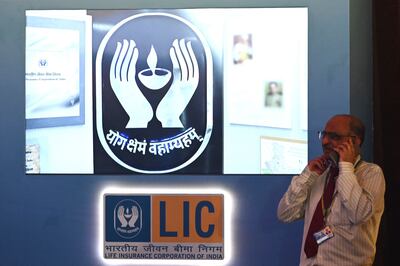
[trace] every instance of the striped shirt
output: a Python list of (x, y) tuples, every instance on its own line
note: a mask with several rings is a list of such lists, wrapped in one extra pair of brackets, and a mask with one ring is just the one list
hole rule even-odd
[(348, 162), (340, 162), (338, 176), (332, 204), (326, 218), (326, 223), (333, 231), (334, 237), (320, 244), (316, 256), (308, 259), (304, 252), (304, 242), (315, 208), (323, 193), (325, 181), (329, 168), (320, 177), (306, 167), (301, 174), (293, 177), (288, 189), (280, 201), (277, 212), (278, 218), (284, 222), (290, 222), (304, 218), (303, 239), (300, 260), (300, 266), (320, 265), (325, 266), (364, 266), (373, 264), (376, 250), (376, 243), (381, 217), (384, 210), (384, 203), (385, 181), (381, 168), (375, 164), (359, 161), (354, 169), (353, 164)]

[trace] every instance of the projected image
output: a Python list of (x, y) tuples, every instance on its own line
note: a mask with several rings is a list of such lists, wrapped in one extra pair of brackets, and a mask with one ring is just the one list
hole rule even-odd
[(27, 16), (26, 39), (26, 110), (27, 128), (34, 128), (56, 126), (61, 125), (84, 124), (84, 68), (84, 62), (82, 56), (85, 43), (84, 34), (84, 24), (80, 22), (61, 19)]
[[(269, 151), (260, 151), (260, 137), (265, 136), (285, 138), (290, 143), (307, 143), (307, 8), (200, 8), (196, 9), (136, 10), (68, 10), (27, 11), (26, 46), (26, 173), (154, 174), (294, 174), (298, 171), (295, 167), (266, 168), (265, 156)], [(274, 157), (280, 159), (279, 164), (285, 166), (290, 163), (285, 155), (290, 150), (284, 149)], [(305, 151), (299, 161), (306, 161), (308, 155)]]
[[(262, 173), (275, 174), (297, 174), (301, 169), (287, 166), (292, 163), (288, 153), (290, 149), (279, 149), (279, 152), (274, 154), (274, 166), (267, 171), (264, 164), (259, 163), (266, 154), (271, 155), (271, 146), (263, 146), (268, 150), (260, 149), (259, 139), (263, 136), (267, 136), (286, 139), (289, 146), (299, 141), (307, 145), (307, 68), (308, 64), (307, 57), (308, 37), (307, 10), (295, 8), (278, 8), (276, 9), (255, 9), (233, 12), (232, 17), (227, 20), (224, 34), (226, 42), (243, 31), (251, 36), (252, 52), (252, 59), (242, 64), (236, 64), (230, 60), (235, 53), (235, 49), (224, 49), (224, 172), (234, 174), (258, 174)], [(299, 155), (302, 163), (307, 161), (307, 149)], [(233, 19), (240, 15), (241, 20)]]
[(90, 66), (91, 68), (90, 53), (86, 52), (91, 42), (89, 36), (90, 26), (86, 12), (79, 11), (36, 11), (26, 11), (26, 79), (25, 83), (26, 147), (26, 173), (32, 174), (47, 173), (93, 173), (93, 145), (91, 83)]
[[(26, 119), (38, 118), (57, 117), (79, 116), (79, 109), (77, 104), (80, 100), (79, 79), (79, 32), (64, 30), (44, 29), (33, 27), (27, 27), (27, 34), (27, 65), (26, 108)], [(60, 42), (61, 38), (64, 42)]]
[(281, 108), (283, 105), (283, 87), (282, 83), (274, 81), (272, 81), (266, 83), (265, 96), (265, 101), (264, 103), (265, 107), (277, 108)]
[(252, 59), (253, 55), (252, 46), (252, 35), (250, 34), (242, 34), (240, 35), (235, 35), (233, 39), (233, 60), (234, 64), (240, 64)]
[(261, 154), (260, 163), (261, 173), (266, 174), (276, 174), (299, 173), (304, 169), (304, 167), (307, 163), (307, 142), (303, 141), (294, 141), (289, 139), (275, 138), (265, 137), (261, 137), (260, 142), (260, 150)]

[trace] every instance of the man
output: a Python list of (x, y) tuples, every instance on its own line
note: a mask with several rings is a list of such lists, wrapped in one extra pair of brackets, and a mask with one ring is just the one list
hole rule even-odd
[(300, 265), (345, 266), (372, 265), (375, 257), (377, 235), (381, 218), (384, 208), (385, 181), (381, 168), (374, 164), (363, 161), (360, 156), (360, 147), (363, 143), (365, 129), (363, 123), (357, 118), (351, 115), (336, 115), (328, 121), (323, 131), (319, 133), (323, 150), (322, 155), (310, 161), (301, 174), (293, 177), (288, 189), (280, 201), (277, 212), (278, 218), (284, 222), (290, 222), (304, 218), (304, 226)]

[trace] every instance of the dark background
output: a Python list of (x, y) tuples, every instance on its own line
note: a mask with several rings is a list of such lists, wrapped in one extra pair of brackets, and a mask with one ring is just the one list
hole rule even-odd
[(378, 242), (376, 262), (375, 265), (398, 265), (398, 242), (400, 238), (398, 227), (400, 223), (400, 196), (399, 192), (400, 184), (400, 169), (398, 165), (400, 156), (398, 152), (400, 149), (399, 137), (400, 113), (399, 109), (400, 103), (400, 2), (396, 0), (373, 0), (373, 43), (374, 47), (373, 52), (373, 62), (374, 122), (375, 131), (374, 138), (374, 159), (382, 167), (385, 174), (386, 182), (385, 209), (381, 225), (380, 237)]

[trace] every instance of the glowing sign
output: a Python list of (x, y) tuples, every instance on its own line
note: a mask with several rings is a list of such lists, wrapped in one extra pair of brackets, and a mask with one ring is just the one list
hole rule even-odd
[(133, 190), (129, 191), (116, 189), (108, 189), (101, 194), (100, 213), (101, 225), (100, 254), (103, 262), (110, 263), (118, 262), (147, 264), (158, 263), (189, 264), (193, 265), (193, 262), (216, 262), (225, 264), (230, 259), (230, 232), (226, 227), (226, 220), (230, 214), (231, 199), (227, 192), (215, 191), (208, 193), (187, 193), (186, 188), (184, 194), (162, 189), (163, 193), (146, 190)]

